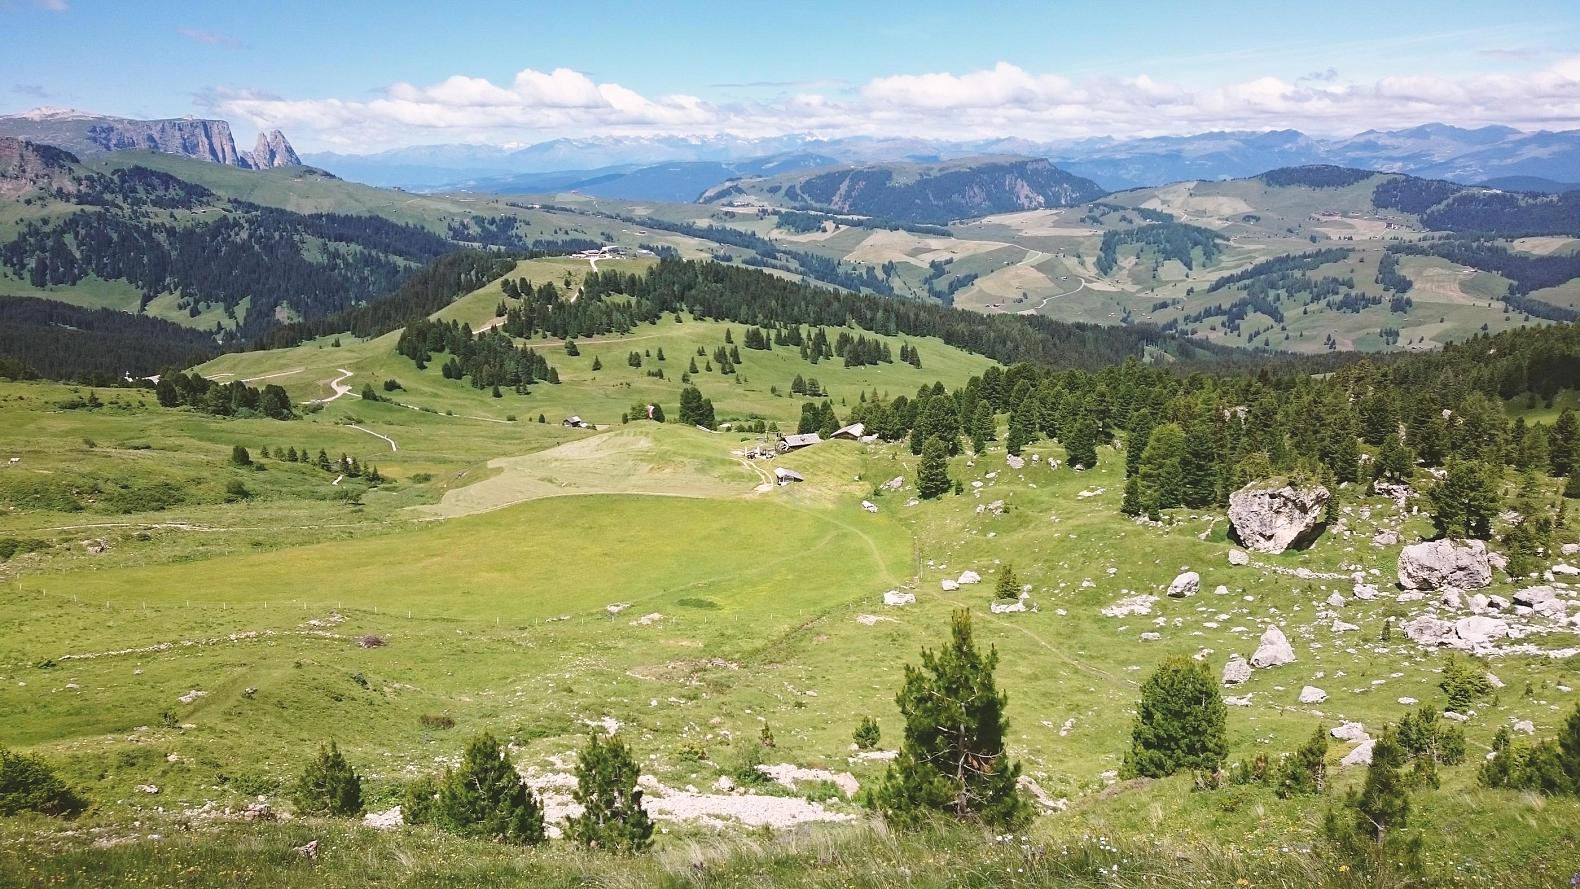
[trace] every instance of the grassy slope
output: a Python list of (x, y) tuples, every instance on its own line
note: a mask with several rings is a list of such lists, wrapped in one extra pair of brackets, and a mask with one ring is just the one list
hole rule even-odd
[[(1245, 688), (1254, 703), (1230, 712), (1232, 755), (1289, 750), (1317, 725), (1355, 718), (1373, 726), (1404, 713), (1398, 696), (1433, 700), (1439, 659), (1402, 640), (1375, 642), (1392, 602), (1352, 603), (1341, 614), (1361, 630), (1337, 635), (1313, 616), (1331, 590), (1349, 585), (1226, 567), (1223, 522), (1187, 517), (1168, 531), (1129, 524), (1117, 515), (1122, 463), (1109, 451), (1097, 471), (1006, 470), (996, 454), (953, 467), (972, 495), (908, 507), (905, 493), (873, 496), (874, 482), (915, 472), (904, 447), (830, 443), (784, 459), (810, 482), (755, 494), (756, 473), (727, 454), (743, 437), (643, 424), (592, 434), (527, 422), (488, 422), (509, 409), (579, 412), (601, 421), (640, 395), (647, 379), (621, 359), (632, 348), (663, 344), (670, 355), (722, 340), (721, 324), (663, 322), (649, 341), (585, 343), (579, 360), (552, 353), (566, 383), (498, 401), (459, 383), (400, 370), (376, 342), (228, 356), (205, 370), (247, 376), (306, 368), (276, 379), (304, 399), (340, 365), (357, 371), (353, 384), (398, 372), (409, 400), (456, 416), (344, 398), (300, 422), (224, 421), (144, 406), (146, 395), (110, 391), (111, 406), (94, 413), (50, 409), (66, 387), (21, 383), (0, 390), (0, 410), (11, 418), (0, 455), (19, 455), (0, 488), (27, 477), (169, 479), (192, 499), (161, 513), (120, 515), (93, 502), (79, 515), (32, 510), (5, 517), (7, 533), (56, 541), (53, 551), (11, 561), (0, 618), (0, 709), (24, 717), (3, 722), (3, 741), (49, 754), (116, 818), (279, 790), (317, 739), (334, 735), (369, 775), (372, 803), (387, 806), (402, 782), (486, 727), (516, 739), (521, 765), (539, 768), (574, 746), (586, 720), (620, 719), (650, 770), (670, 783), (706, 785), (735, 761), (739, 739), (772, 725), (784, 761), (878, 775), (845, 761), (851, 728), (862, 715), (877, 715), (892, 745), (900, 665), (938, 638), (952, 607), (974, 607), (982, 640), (1003, 652), (1000, 681), (1011, 694), (1012, 746), (1042, 787), (1078, 801), (1071, 814), (1039, 823), (1043, 841), (1148, 833), (1172, 848), (1201, 842), (1204, 823), (1223, 854), (1293, 866), (1275, 850), (1312, 842), (1312, 807), (1250, 788), (1191, 795), (1184, 779), (1095, 796), (1120, 760), (1137, 684), (1163, 656), (1203, 654), (1216, 670), (1230, 652), (1249, 653), (1264, 622), (1283, 624), (1301, 657), (1295, 666), (1259, 672)], [(1577, 853), (1558, 827), (1580, 810), (1557, 800), (1538, 810), (1505, 795), (1472, 792), (1470, 766), (1454, 769), (1422, 808), (1437, 825), (1465, 822), (1503, 838), (1477, 865), (1506, 878), (1514, 863)], [(1469, 727), (1475, 751), (1509, 718), (1531, 718), (1547, 734), (1572, 704), (1573, 664), (1508, 658), (1494, 666), (1508, 687)], [(348, 504), (317, 469), (268, 461), (265, 473), (225, 465), (234, 441), (347, 451), (376, 461), (397, 483)], [(788, 352), (746, 356), (747, 383), (705, 386), (723, 410), (792, 421), (799, 402), (767, 394), (768, 381), (808, 367)], [(1392, 571), (1393, 550), (1370, 547), (1371, 521), (1352, 516), (1353, 538), (1333, 532), (1311, 550), (1264, 560), (1288, 568)], [(1149, 617), (1104, 618), (1098, 609), (1131, 591), (1156, 593), (1184, 566), (1204, 573), (1200, 597), (1161, 601)], [(1036, 614), (989, 616), (984, 607), (1000, 562), (1012, 562), (1040, 605)], [(925, 377), (955, 382), (985, 363), (924, 342)], [(885, 381), (868, 369), (814, 368), (839, 397)], [(413, 506), (440, 500), (451, 503), (513, 506), (440, 522)], [(217, 505), (228, 478), (241, 477), (261, 495), (250, 504)], [(943, 594), (937, 582), (971, 567), (986, 584)], [(139, 843), (115, 860), (137, 870), (178, 852), (151, 854)], [(916, 607), (883, 609), (880, 593), (901, 586), (919, 593)], [(1302, 708), (1293, 699), (1307, 682), (1329, 690), (1327, 705)], [(424, 712), (454, 716), (458, 730), (434, 733), (416, 723)], [(341, 844), (387, 856), (392, 840), (349, 836)], [(400, 451), (336, 422), (353, 419), (400, 442)], [(525, 265), (523, 274), (578, 274), (571, 262)], [(174, 648), (77, 660), (60, 657), (164, 644)], [(388, 647), (362, 650), (353, 641), (364, 632), (385, 636)], [(90, 557), (78, 540), (106, 537), (110, 552)], [(1458, 852), (1435, 844), (1434, 865), (1451, 869)], [(702, 764), (680, 757), (685, 741), (708, 752)], [(1001, 498), (1009, 508), (1001, 518), (975, 508)], [(27, 530), (123, 521), (132, 527)], [(596, 349), (607, 359), (596, 378), (587, 368)], [(150, 527), (180, 520), (214, 531)], [(1040, 444), (1031, 453), (1062, 459), (1057, 445)], [(195, 687), (209, 694), (185, 705), (175, 699)], [(144, 782), (163, 788), (156, 799), (134, 792)], [(164, 712), (187, 729), (160, 727)]]

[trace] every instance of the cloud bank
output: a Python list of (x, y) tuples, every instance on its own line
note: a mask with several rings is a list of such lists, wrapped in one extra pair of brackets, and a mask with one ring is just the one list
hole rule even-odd
[(361, 150), (433, 142), (510, 142), (566, 136), (606, 135), (761, 136), (811, 132), (821, 136), (919, 136), (944, 139), (1012, 137), (1049, 141), (1090, 137), (1175, 135), (1222, 129), (1247, 130), (1295, 128), (1318, 134), (1346, 134), (1369, 128), (1398, 128), (1434, 121), (1466, 126), (1504, 124), (1526, 129), (1580, 129), (1580, 57), (1575, 55), (1519, 75), (1399, 75), (1366, 82), (1345, 79), (1331, 68), (1289, 80), (1271, 76), (1201, 87), (1156, 80), (1146, 75), (1073, 79), (1054, 73), (1031, 72), (1009, 62), (966, 73), (937, 72), (879, 77), (853, 88), (810, 82), (802, 91), (757, 100), (709, 100), (686, 94), (647, 96), (617, 83), (597, 81), (573, 69), (522, 70), (507, 84), (457, 74), (432, 85), (391, 84), (371, 99), (281, 97), (249, 90), (212, 90), (199, 100), (213, 113), (242, 118), (261, 128), (282, 127), (302, 141)]

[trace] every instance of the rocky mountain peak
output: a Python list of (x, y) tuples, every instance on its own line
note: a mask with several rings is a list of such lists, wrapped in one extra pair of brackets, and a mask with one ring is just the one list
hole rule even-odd
[(256, 169), (269, 169), (287, 166), (299, 166), (302, 162), (280, 129), (273, 129), (266, 134), (261, 131), (258, 135), (255, 146), (250, 156), (251, 166)]

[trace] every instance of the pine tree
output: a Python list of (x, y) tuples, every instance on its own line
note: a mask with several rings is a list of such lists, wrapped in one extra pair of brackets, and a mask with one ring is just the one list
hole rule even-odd
[(1566, 408), (1562, 412), (1552, 428), (1549, 437), (1549, 463), (1552, 474), (1556, 476), (1571, 476), (1580, 458), (1580, 421), (1572, 410)]
[(1062, 441), (1067, 453), (1067, 461), (1070, 466), (1086, 469), (1096, 468), (1097, 462), (1097, 453), (1096, 448), (1100, 431), (1096, 420), (1084, 412), (1071, 421), (1064, 433)]
[(1140, 462), (1137, 474), (1140, 480), (1141, 505), (1149, 512), (1177, 507), (1183, 504), (1184, 490), (1184, 475), (1183, 464), (1186, 448), (1185, 433), (1176, 423), (1163, 423), (1154, 428)]
[(920, 667), (906, 665), (903, 686), (896, 699), (904, 722), (902, 746), (874, 796), (874, 804), (890, 821), (903, 825), (919, 824), (931, 812), (979, 822), (989, 827), (1013, 829), (1030, 821), (1030, 808), (1016, 788), (1021, 766), (1010, 759), (1005, 748), (1007, 696), (997, 691), (993, 675), (998, 663), (996, 648), (983, 655), (974, 643), (969, 611), (960, 610), (953, 613), (950, 644), (938, 652), (923, 648)]
[(317, 756), (305, 769), (293, 788), (292, 798), (298, 812), (303, 814), (354, 817), (361, 814), (363, 809), (360, 777), (340, 753), (332, 740), (327, 746), (321, 747)]
[(1164, 777), (1183, 770), (1217, 771), (1227, 751), (1226, 730), (1227, 709), (1205, 664), (1181, 657), (1165, 660), (1143, 684), (1132, 732), (1131, 748), (1123, 764), (1122, 773), (1132, 777)]
[(871, 750), (876, 748), (881, 739), (881, 731), (877, 722), (872, 716), (865, 716), (853, 733), (852, 739), (859, 750)]
[(439, 791), (435, 814), (437, 822), (453, 832), (519, 844), (535, 844), (545, 839), (543, 807), (536, 795), (529, 789), (507, 759), (504, 751), (492, 735), (485, 733), (472, 741), (466, 749), (460, 768), (446, 774)]
[(1035, 440), (1037, 435), (1039, 411), (1036, 399), (1028, 397), (1021, 402), (1011, 414), (1008, 434), (1006, 440), (1007, 452), (1012, 455), (1019, 456), (1024, 446)]
[(1181, 501), (1187, 507), (1197, 510), (1217, 502), (1220, 450), (1207, 423), (1196, 423), (1188, 430), (1181, 462)]
[(583, 807), (583, 813), (568, 820), (565, 835), (573, 842), (614, 852), (640, 852), (651, 844), (654, 825), (642, 805), (642, 790), (637, 787), (639, 769), (628, 747), (621, 738), (594, 733), (589, 737), (588, 744), (579, 752), (576, 767), (577, 786), (572, 798)]
[(1310, 739), (1284, 762), (1280, 771), (1278, 795), (1285, 799), (1300, 795), (1320, 794), (1326, 789), (1326, 758), (1328, 747), (1328, 736), (1324, 727), (1319, 725)]
[(952, 486), (948, 468), (948, 448), (942, 439), (935, 437), (927, 440), (924, 446), (920, 463), (917, 473), (917, 486), (920, 498), (929, 499), (937, 497), (948, 491)]
[(1392, 726), (1385, 728), (1374, 744), (1363, 787), (1359, 790), (1352, 789), (1339, 809), (1330, 809), (1325, 820), (1325, 831), (1330, 843), (1340, 856), (1354, 864), (1357, 874), (1369, 885), (1389, 885), (1388, 875), (1397, 870), (1411, 876), (1421, 873), (1420, 836), (1406, 837), (1401, 832), (1408, 823), (1410, 808), (1407, 777), (1401, 772), (1407, 758)]
[(1141, 501), (1139, 479), (1133, 475), (1126, 479), (1121, 507), (1121, 513), (1128, 516), (1139, 516), (1145, 511)]
[(1390, 435), (1383, 440), (1373, 465), (1374, 482), (1409, 483), (1413, 477), (1414, 471), (1415, 456), (1397, 435)]
[(1006, 563), (999, 573), (996, 584), (996, 594), (999, 599), (1015, 601), (1019, 599), (1022, 589), (1021, 583), (1015, 573), (1012, 565)]
[(1432, 509), (1431, 518), (1439, 534), (1445, 536), (1485, 539), (1490, 538), (1493, 518), (1499, 513), (1500, 500), (1493, 469), (1479, 462), (1455, 459), (1447, 468), (1447, 475), (1426, 493)]
[(591, 371), (598, 371), (604, 368), (599, 357), (595, 355), (591, 367)]

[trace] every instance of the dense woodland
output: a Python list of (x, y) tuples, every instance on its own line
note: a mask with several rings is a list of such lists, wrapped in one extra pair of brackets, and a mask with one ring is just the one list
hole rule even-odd
[(1227, 238), (1208, 229), (1176, 222), (1153, 222), (1130, 229), (1111, 229), (1104, 233), (1096, 266), (1100, 274), (1110, 275), (1118, 265), (1118, 249), (1123, 246), (1134, 245), (1159, 261), (1177, 260), (1187, 268), (1210, 265), (1215, 262)]
[(144, 377), (168, 368), (188, 367), (210, 359), (221, 351), (213, 335), (161, 319), (104, 309), (88, 309), (41, 298), (0, 296), (0, 354), (17, 364), (10, 376), (31, 375), (99, 384), (117, 383), (127, 376)]

